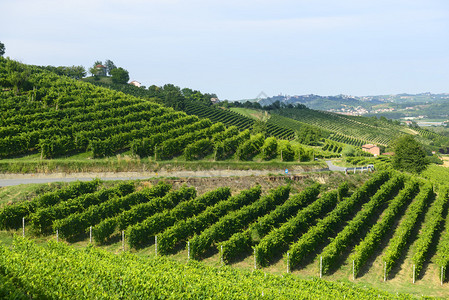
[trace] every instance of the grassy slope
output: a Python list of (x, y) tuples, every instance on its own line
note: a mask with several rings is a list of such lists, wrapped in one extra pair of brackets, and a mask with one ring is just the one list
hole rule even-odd
[(45, 173), (60, 172), (64, 173), (83, 172), (156, 172), (162, 169), (169, 170), (206, 170), (210, 169), (217, 170), (271, 170), (276, 171), (284, 169), (287, 167), (291, 168), (295, 167), (306, 170), (324, 168), (327, 166), (323, 161), (297, 162), (283, 162), (278, 158), (268, 161), (262, 161), (260, 154), (251, 161), (240, 161), (236, 159), (230, 159), (222, 161), (214, 161), (212, 156), (210, 155), (199, 161), (187, 161), (181, 156), (171, 160), (161, 161), (156, 161), (152, 158), (132, 158), (129, 151), (115, 156), (104, 158), (92, 159), (89, 152), (82, 153), (71, 156), (52, 159), (40, 159), (40, 154), (34, 154), (16, 158), (6, 159), (0, 160), (0, 173)]
[(49, 183), (47, 184), (25, 184), (0, 188), (0, 206), (22, 200), (30, 200), (40, 194), (60, 188), (68, 184), (64, 183)]
[(93, 76), (89, 77), (83, 78), (80, 80), (87, 82), (93, 83), (98, 82), (106, 84), (112, 84), (112, 78), (107, 76), (99, 76), (99, 79), (97, 80), (95, 80)]
[(245, 108), (243, 108), (234, 107), (229, 109), (232, 111), (238, 113), (249, 118), (251, 118), (255, 120), (263, 120), (267, 118), (268, 116), (265, 115), (264, 111), (257, 110)]

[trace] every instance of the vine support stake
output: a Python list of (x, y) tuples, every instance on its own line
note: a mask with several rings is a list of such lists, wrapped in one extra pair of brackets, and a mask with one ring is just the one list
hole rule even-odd
[(155, 236), (155, 256), (157, 256), (157, 236)]
[(322, 256), (320, 256), (320, 278), (322, 278)]
[(386, 260), (384, 263), (384, 283), (386, 280)]
[(188, 262), (190, 259), (190, 241), (187, 242), (188, 252)]
[(125, 251), (125, 243), (124, 230), (122, 230), (122, 250)]
[(257, 265), (256, 254), (256, 250), (254, 247), (254, 269), (257, 269)]
[(223, 246), (221, 245), (220, 249), (220, 253), (221, 265), (223, 266), (224, 265), (223, 252)]
[(22, 221), (22, 237), (25, 237), (25, 219), (23, 216)]
[(290, 273), (290, 269), (289, 260), (290, 260), (289, 256), (289, 252), (287, 252), (287, 273)]
[(92, 243), (92, 226), (90, 226), (89, 237), (90, 243)]
[(353, 259), (352, 263), (353, 269), (353, 280), (355, 280), (355, 262)]
[(56, 241), (59, 242), (59, 233), (57, 228), (56, 231)]
[(441, 285), (443, 285), (444, 273), (444, 268), (442, 265), (441, 270)]
[(413, 265), (413, 285), (415, 282), (415, 265)]

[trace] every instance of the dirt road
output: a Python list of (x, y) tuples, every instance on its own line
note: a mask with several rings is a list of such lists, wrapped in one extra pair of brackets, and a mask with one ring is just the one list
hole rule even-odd
[(170, 171), (148, 172), (126, 172), (82, 173), (55, 173), (45, 174), (41, 173), (31, 174), (0, 174), (0, 186), (7, 186), (23, 184), (37, 183), (62, 182), (68, 182), (80, 180), (87, 181), (97, 178), (104, 180), (129, 180), (144, 179), (162, 177), (190, 178), (213, 177), (237, 177), (260, 176), (265, 176), (273, 174), (277, 175), (281, 174), (288, 175), (296, 175), (313, 172), (336, 171), (348, 172), (363, 171), (367, 171), (367, 168), (344, 168), (333, 165), (331, 161), (326, 161), (328, 168), (316, 169), (306, 172), (301, 168), (289, 170), (227, 170), (208, 170), (192, 171), (182, 170)]
[(39, 174), (0, 174), (0, 186), (6, 186), (22, 184), (57, 182), (57, 181), (68, 182), (80, 180), (83, 181), (88, 181), (98, 177), (102, 180), (126, 180), (145, 179), (159, 177), (177, 177), (181, 178), (204, 177), (229, 177), (252, 176), (265, 176), (271, 174), (281, 174), (285, 170), (280, 170), (276, 172), (272, 170), (203, 170), (201, 171), (172, 171), (150, 172), (131, 172), (115, 173), (111, 172), (101, 173), (73, 173), (69, 174), (63, 173)]

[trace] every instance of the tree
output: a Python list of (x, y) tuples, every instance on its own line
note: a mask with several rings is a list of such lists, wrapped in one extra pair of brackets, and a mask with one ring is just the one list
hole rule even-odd
[(125, 84), (129, 81), (129, 75), (128, 71), (120, 67), (112, 70), (111, 71), (112, 80), (114, 83), (118, 83)]
[(307, 125), (302, 125), (296, 133), (297, 136), (296, 139), (299, 143), (307, 145), (311, 145), (313, 146), (318, 144), (318, 143), (322, 137), (322, 133), (320, 129), (316, 127)]
[(267, 129), (268, 131), (267, 123), (262, 120), (258, 119), (254, 121), (252, 128), (252, 132), (253, 134), (257, 134), (262, 133), (265, 137), (267, 134)]
[(341, 153), (345, 156), (350, 157), (355, 156), (356, 151), (355, 151), (354, 147), (353, 147), (349, 145), (345, 145)]
[(113, 62), (110, 60), (108, 59), (106, 60), (104, 66), (105, 64), (107, 74), (111, 76), (112, 75), (111, 72), (112, 70), (117, 68)]
[(82, 78), (86, 76), (86, 72), (83, 66), (63, 66), (55, 67), (51, 66), (47, 66), (43, 68), (47, 69), (45, 70), (49, 70), (59, 75), (63, 75), (74, 79), (78, 79)]
[(66, 75), (71, 78), (78, 79), (82, 78), (86, 76), (86, 72), (84, 67), (82, 66), (72, 66), (66, 68)]
[(393, 167), (396, 169), (410, 172), (415, 173), (419, 173), (425, 169), (429, 161), (426, 158), (426, 153), (421, 144), (416, 141), (412, 136), (408, 135), (404, 135), (396, 140), (393, 147), (395, 154), (393, 158)]
[(24, 65), (20, 63), (13, 60), (8, 59), (6, 63), (6, 70), (8, 74), (7, 76), (7, 80), (9, 83), (14, 89), (14, 91), (16, 95), (19, 93), (20, 89), (27, 88), (25, 87), (29, 84), (28, 80), (30, 76), (30, 70)]
[(161, 98), (162, 96), (161, 97), (162, 92), (162, 88), (159, 87), (155, 85), (152, 85), (148, 87), (149, 95), (150, 97), (154, 97)]
[(101, 76), (106, 76), (106, 69), (103, 65), (102, 61), (95, 61), (92, 67), (90, 68), (89, 69), (89, 73), (91, 73), (94, 77)]
[(4, 44), (0, 42), (0, 56), (3, 56), (5, 53), (5, 45)]

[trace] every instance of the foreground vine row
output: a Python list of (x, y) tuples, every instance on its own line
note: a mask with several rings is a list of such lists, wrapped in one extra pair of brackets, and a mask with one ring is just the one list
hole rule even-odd
[(91, 247), (76, 249), (62, 243), (50, 242), (45, 246), (39, 246), (28, 240), (21, 238), (16, 238), (12, 249), (0, 245), (0, 278), (5, 279), (0, 285), (0, 292), (5, 297), (14, 297), (18, 299), (34, 298), (39, 299), (93, 299), (97, 298), (110, 299), (162, 299), (198, 298), (213, 299), (254, 299), (258, 298), (275, 299), (291, 299), (298, 298), (328, 299), (330, 295), (339, 299), (412, 299), (409, 295), (391, 294), (370, 288), (363, 288), (348, 284), (330, 282), (322, 280), (303, 280), (290, 276), (278, 276), (261, 273), (236, 270), (228, 267), (220, 268), (208, 267), (194, 261), (184, 265), (163, 257), (151, 258), (141, 258), (128, 253), (115, 254)]

